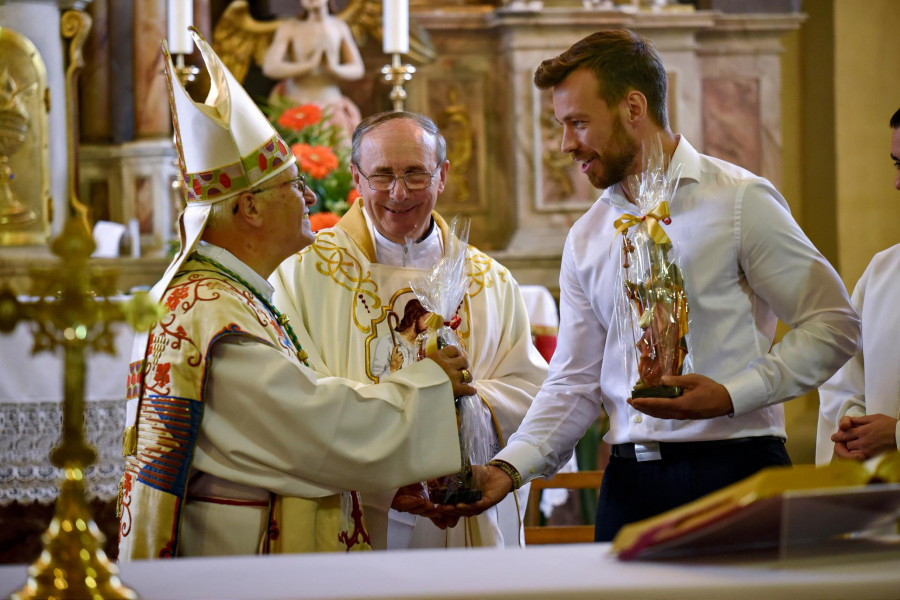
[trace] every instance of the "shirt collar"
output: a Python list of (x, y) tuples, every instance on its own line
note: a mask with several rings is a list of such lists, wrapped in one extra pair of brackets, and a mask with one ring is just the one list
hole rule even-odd
[[(669, 164), (668, 173), (672, 173), (673, 168), (677, 168), (678, 163), (682, 165), (682, 169), (679, 179), (679, 187), (690, 181), (699, 182), (701, 173), (700, 164), (700, 155), (686, 139), (683, 135), (676, 135), (677, 144)], [(627, 211), (634, 210), (634, 204), (628, 201), (624, 194), (623, 183), (621, 182), (605, 189), (599, 198), (610, 205)]]
[(412, 244), (411, 253), (407, 253), (406, 245), (396, 243), (388, 239), (376, 229), (367, 211), (363, 210), (363, 214), (372, 239), (375, 241), (376, 262), (397, 267), (406, 267), (422, 269), (431, 269), (443, 256), (443, 242), (440, 228), (436, 226), (434, 218), (431, 218), (429, 231), (424, 238)]
[(225, 249), (202, 240), (201, 239), (194, 250), (198, 253), (217, 262), (232, 271), (247, 282), (258, 292), (264, 296), (266, 300), (271, 302), (274, 290), (273, 286), (264, 278), (251, 268)]

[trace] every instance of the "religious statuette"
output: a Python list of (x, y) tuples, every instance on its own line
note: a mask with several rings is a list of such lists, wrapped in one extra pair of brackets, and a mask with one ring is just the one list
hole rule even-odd
[(680, 387), (661, 385), (661, 377), (669, 375), (682, 375), (688, 358), (688, 302), (676, 247), (662, 226), (671, 224), (668, 205), (675, 193), (682, 165), (667, 166), (660, 142), (658, 138), (647, 153), (643, 172), (628, 179), (628, 185), (638, 209), (639, 215), (625, 214), (615, 221), (616, 233), (621, 234), (620, 267), (617, 278), (616, 314), (622, 334), (620, 338), (629, 380), (635, 382), (631, 397), (675, 397), (683, 393)]
[[(464, 346), (456, 331), (461, 319), (456, 313), (463, 302), (468, 285), (467, 256), (469, 220), (453, 217), (445, 255), (433, 270), (410, 282), (412, 290), (422, 305), (430, 314), (425, 324), (427, 330), (418, 336), (418, 356), (420, 360), (449, 345), (456, 346), (465, 355)], [(481, 491), (474, 485), (472, 465), (485, 465), (492, 455), (491, 444), (493, 433), (485, 422), (483, 405), (479, 395), (456, 397), (456, 408), (461, 454), (462, 469), (457, 473), (428, 482), (428, 489), (432, 502), (439, 504), (451, 504), (476, 502), (481, 499)], [(467, 370), (463, 370), (460, 375), (463, 383), (472, 383), (472, 374)]]

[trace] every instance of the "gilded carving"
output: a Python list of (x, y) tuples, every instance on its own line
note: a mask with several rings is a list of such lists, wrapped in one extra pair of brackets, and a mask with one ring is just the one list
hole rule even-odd
[(459, 101), (459, 89), (457, 85), (453, 85), (449, 90), (447, 106), (445, 106), (438, 123), (447, 143), (447, 156), (452, 166), (448, 176), (452, 187), (455, 191), (452, 200), (460, 204), (468, 202), (471, 194), (468, 181), (468, 176), (473, 154), (473, 131), (467, 107)]
[(45, 65), (38, 51), (32, 42), (18, 32), (0, 27), (0, 152), (0, 245), (31, 245), (45, 243), (49, 235), (50, 210), (49, 175), (48, 115), (49, 111), (47, 80)]

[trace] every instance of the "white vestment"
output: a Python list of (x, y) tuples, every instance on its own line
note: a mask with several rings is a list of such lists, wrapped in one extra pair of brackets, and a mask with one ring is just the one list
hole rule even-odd
[[(361, 206), (354, 206), (335, 228), (319, 232), (316, 243), (282, 263), (270, 279), (275, 288), (275, 305), (309, 332), (313, 347), (309, 357), (310, 367), (328, 376), (340, 376), (362, 382), (377, 382), (380, 376), (397, 365), (391, 365), (391, 355), (409, 356), (400, 328), (416, 325), (416, 300), (409, 283), (424, 271), (375, 263), (375, 246)], [(476, 388), (492, 414), (500, 446), (516, 430), (546, 375), (547, 365), (533, 345), (528, 317), (518, 286), (509, 271), (473, 247), (468, 248), (469, 288), (458, 313), (462, 321), (457, 331), (464, 344)], [(407, 542), (404, 535), (392, 547), (517, 546), (522, 543), (521, 519), (527, 498), (527, 486), (480, 516), (460, 521), (455, 528), (442, 531), (425, 518), (418, 518)], [(375, 550), (387, 547), (387, 517), (393, 493), (379, 495), (363, 494), (364, 510)], [(412, 520), (412, 515), (399, 515), (390, 527)], [(447, 226), (437, 214), (434, 219), (444, 236)]]
[[(828, 381), (819, 388), (820, 406), (817, 437), (816, 463), (821, 465), (830, 463), (834, 454), (834, 443), (830, 438), (837, 430), (841, 418), (845, 416), (857, 417), (875, 414), (881, 414), (900, 419), (900, 372), (897, 368), (900, 351), (897, 344), (897, 334), (900, 329), (900, 318), (895, 303), (900, 293), (900, 243), (875, 255), (856, 285), (852, 295), (852, 301), (862, 320), (862, 348)], [(900, 450), (900, 421), (895, 428), (895, 439)]]

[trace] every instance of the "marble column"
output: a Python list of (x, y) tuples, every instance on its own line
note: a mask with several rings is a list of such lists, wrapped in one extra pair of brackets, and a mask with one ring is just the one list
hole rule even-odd
[(108, 142), (111, 138), (111, 123), (112, 119), (110, 89), (111, 67), (110, 37), (109, 33), (111, 11), (108, 0), (94, 0), (88, 10), (92, 20), (92, 29), (86, 40), (83, 51), (85, 64), (80, 76), (79, 83), (80, 131), (81, 142)]
[(168, 136), (171, 131), (171, 125), (166, 82), (163, 73), (163, 61), (160, 49), (160, 41), (166, 37), (166, 0), (135, 0), (133, 4), (133, 42), (134, 112), (134, 138), (151, 138)]

